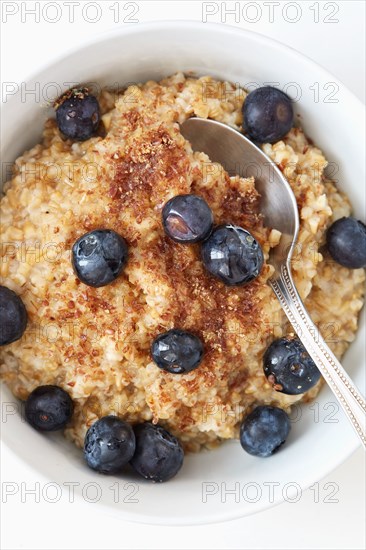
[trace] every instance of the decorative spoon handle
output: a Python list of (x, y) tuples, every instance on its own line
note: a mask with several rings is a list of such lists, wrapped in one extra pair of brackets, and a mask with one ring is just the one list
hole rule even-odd
[(320, 335), (318, 330), (312, 321), (296, 289), (288, 265), (281, 265), (281, 275), (269, 282), (283, 309), (299, 338), (302, 342), (341, 405), (352, 424), (363, 444), (366, 449), (366, 432), (365, 428), (366, 412), (366, 402), (338, 360)]

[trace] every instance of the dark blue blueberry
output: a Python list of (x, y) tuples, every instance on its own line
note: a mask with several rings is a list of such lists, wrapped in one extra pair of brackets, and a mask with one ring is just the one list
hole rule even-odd
[(15, 292), (4, 286), (0, 286), (0, 345), (7, 345), (21, 338), (26, 328), (27, 322), (27, 313), (24, 305), (20, 297)]
[(202, 343), (198, 337), (186, 331), (178, 329), (174, 329), (159, 335), (154, 341), (151, 348), (151, 353), (154, 361), (160, 368), (172, 373), (184, 374), (193, 370), (198, 367), (202, 359), (203, 353), (203, 347)]
[(146, 479), (156, 482), (163, 482), (168, 480), (175, 476), (182, 466), (184, 458), (184, 451), (178, 439), (160, 426), (149, 423), (146, 423), (135, 426), (136, 446), (136, 451), (130, 463), (137, 473)]
[(54, 431), (62, 429), (70, 421), (73, 411), (73, 403), (71, 398), (68, 393), (58, 386), (52, 385), (38, 386), (28, 397), (25, 403), (25, 417), (31, 426), (40, 431)]
[(289, 418), (285, 411), (277, 407), (265, 406), (258, 406), (249, 414), (243, 422), (240, 429), (240, 441), (241, 445), (245, 451), (252, 455), (262, 457), (266, 457), (270, 456), (277, 451), (282, 444), (286, 441), (291, 427)]
[(72, 264), (77, 276), (84, 284), (94, 287), (99, 287), (107, 285), (117, 278), (126, 264), (128, 251), (127, 245), (124, 239), (118, 234), (111, 230), (95, 230), (80, 237), (75, 243), (72, 248)]
[(131, 459), (135, 451), (136, 444), (134, 432), (131, 426), (127, 423), (115, 416), (105, 416), (94, 423), (88, 430), (85, 438), (84, 447), (84, 457), (89, 467), (99, 472), (106, 474), (113, 474), (119, 472)]
[(211, 210), (205, 200), (198, 196), (191, 194), (186, 195), (179, 195), (169, 200), (165, 205), (162, 212), (163, 225), (166, 233), (171, 239), (179, 243), (195, 243), (204, 240), (210, 234), (213, 224), (213, 215)]
[(263, 363), (265, 375), (275, 390), (290, 395), (297, 395), (305, 392), (314, 386), (322, 375), (298, 338), (289, 338), (283, 337), (272, 342), (265, 353)]
[(260, 245), (248, 231), (239, 227), (231, 225), (222, 225), (215, 228), (210, 236), (202, 245), (202, 257), (204, 265), (209, 272), (227, 285), (238, 285), (250, 282), (258, 276), (263, 264), (263, 254)]
[(271, 86), (265, 86), (252, 91), (245, 100), (243, 106), (243, 129), (247, 133), (249, 138), (259, 143), (273, 143), (282, 139), (289, 131), (293, 125), (293, 109), (291, 99), (283, 92)]
[(100, 110), (98, 101), (95, 96), (91, 95), (86, 88), (68, 90), (55, 102), (56, 114), (56, 119), (59, 130), (68, 138), (79, 141), (84, 141), (90, 138), (97, 129), (100, 121)]
[(326, 237), (328, 250), (333, 259), (338, 263), (348, 268), (353, 269), (362, 268), (366, 267), (366, 226), (362, 222), (350, 217), (343, 217), (332, 224), (328, 230)]

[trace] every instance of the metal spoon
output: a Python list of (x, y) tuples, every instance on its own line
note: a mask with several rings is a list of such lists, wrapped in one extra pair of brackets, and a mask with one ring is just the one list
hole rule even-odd
[(212, 161), (220, 163), (229, 174), (247, 177), (254, 176), (256, 188), (261, 195), (261, 209), (266, 226), (277, 229), (282, 235), (279, 245), (271, 250), (269, 260), (275, 271), (269, 282), (292, 326), (326, 381), (337, 398), (365, 447), (366, 443), (365, 420), (366, 402), (344, 369), (323, 339), (307, 312), (294, 284), (291, 273), (291, 261), (299, 232), (299, 218), (296, 200), (290, 186), (276, 165), (256, 146), (238, 131), (220, 122), (198, 118), (190, 118), (181, 125), (181, 133), (190, 143), (194, 151), (200, 151), (206, 153)]

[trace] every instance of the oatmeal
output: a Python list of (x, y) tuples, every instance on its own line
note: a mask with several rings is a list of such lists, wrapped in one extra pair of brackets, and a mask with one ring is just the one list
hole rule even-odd
[[(2, 242), (1, 284), (15, 291), (22, 298), (28, 313), (28, 326), (22, 338), (2, 348), (1, 375), (16, 397), (24, 399), (39, 385), (55, 384), (68, 392), (74, 403), (74, 415), (64, 434), (81, 447), (89, 427), (99, 418), (113, 413), (132, 423), (151, 421), (160, 424), (178, 437), (187, 451), (215, 446), (221, 440), (237, 437), (241, 420), (257, 405), (274, 405), (289, 412), (294, 403), (315, 398), (321, 386), (321, 381), (304, 395), (287, 395), (274, 391), (263, 373), (262, 358), (271, 341), (292, 332), (268, 281), (273, 271), (267, 262), (270, 249), (278, 244), (280, 234), (274, 229), (264, 227), (254, 180), (230, 176), (203, 153), (195, 152), (179, 132), (179, 124), (191, 116), (209, 117), (239, 129), (242, 123), (241, 108), (247, 92), (207, 77), (196, 79), (179, 73), (158, 83), (150, 81), (116, 96), (105, 90), (99, 99), (105, 132), (80, 143), (63, 139), (53, 118), (46, 122), (42, 142), (16, 160), (13, 177), (5, 186), (5, 195), (1, 202)], [(298, 244), (292, 266), (295, 283), (313, 319), (339, 359), (354, 338), (363, 298), (365, 274), (363, 269), (350, 270), (332, 261), (323, 250), (326, 228), (336, 219), (351, 214), (349, 200), (324, 174), (327, 161), (321, 151), (309, 141), (300, 128), (293, 128), (281, 142), (263, 145), (263, 150), (280, 167), (296, 195), (301, 221)], [(174, 196), (191, 193), (203, 197), (213, 212), (215, 225), (230, 223), (247, 229), (261, 245), (265, 261), (258, 277), (246, 286), (227, 287), (209, 274), (202, 265), (198, 243), (187, 246), (173, 242), (164, 233), (161, 216), (164, 204)], [(98, 229), (110, 229), (123, 236), (128, 245), (128, 260), (122, 274), (110, 284), (96, 289), (85, 285), (75, 276), (70, 260), (72, 246), (83, 234)], [(160, 334), (175, 328), (190, 331), (204, 343), (204, 356), (198, 368), (184, 375), (161, 371), (151, 358), (151, 342)]]

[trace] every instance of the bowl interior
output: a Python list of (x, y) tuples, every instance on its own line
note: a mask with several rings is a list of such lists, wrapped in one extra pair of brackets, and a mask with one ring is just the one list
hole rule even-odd
[[(92, 43), (65, 56), (20, 86), (18, 92), (5, 98), (2, 111), (2, 146), (3, 180), (7, 179), (9, 168), (16, 157), (39, 140), (45, 119), (53, 113), (47, 105), (73, 83), (91, 82), (101, 86), (123, 86), (129, 83), (161, 78), (178, 71), (206, 74), (238, 83), (247, 88), (270, 83), (287, 92), (295, 100), (296, 112), (306, 132), (325, 153), (330, 162), (329, 171), (339, 186), (351, 199), (356, 214), (362, 218), (365, 201), (364, 168), (364, 111), (360, 102), (330, 74), (296, 52), (262, 36), (230, 27), (189, 22), (166, 22), (138, 26), (102, 36)], [(213, 451), (187, 456), (181, 474), (166, 484), (154, 485), (137, 480), (127, 473), (125, 477), (111, 478), (95, 474), (84, 466), (81, 453), (60, 436), (43, 437), (30, 428), (23, 420), (19, 407), (7, 388), (2, 387), (2, 439), (10, 450), (23, 458), (37, 477), (56, 482), (66, 490), (66, 483), (77, 483), (75, 493), (88, 501), (94, 499), (122, 518), (143, 522), (183, 524), (216, 521), (242, 516), (264, 508), (286, 499), (296, 499), (303, 488), (320, 479), (347, 457), (358, 445), (357, 439), (330, 391), (325, 387), (314, 403), (295, 409), (292, 431), (285, 449), (269, 459), (258, 459), (243, 453), (238, 442), (230, 441)], [(360, 388), (364, 386), (364, 315), (357, 336), (342, 363)]]

